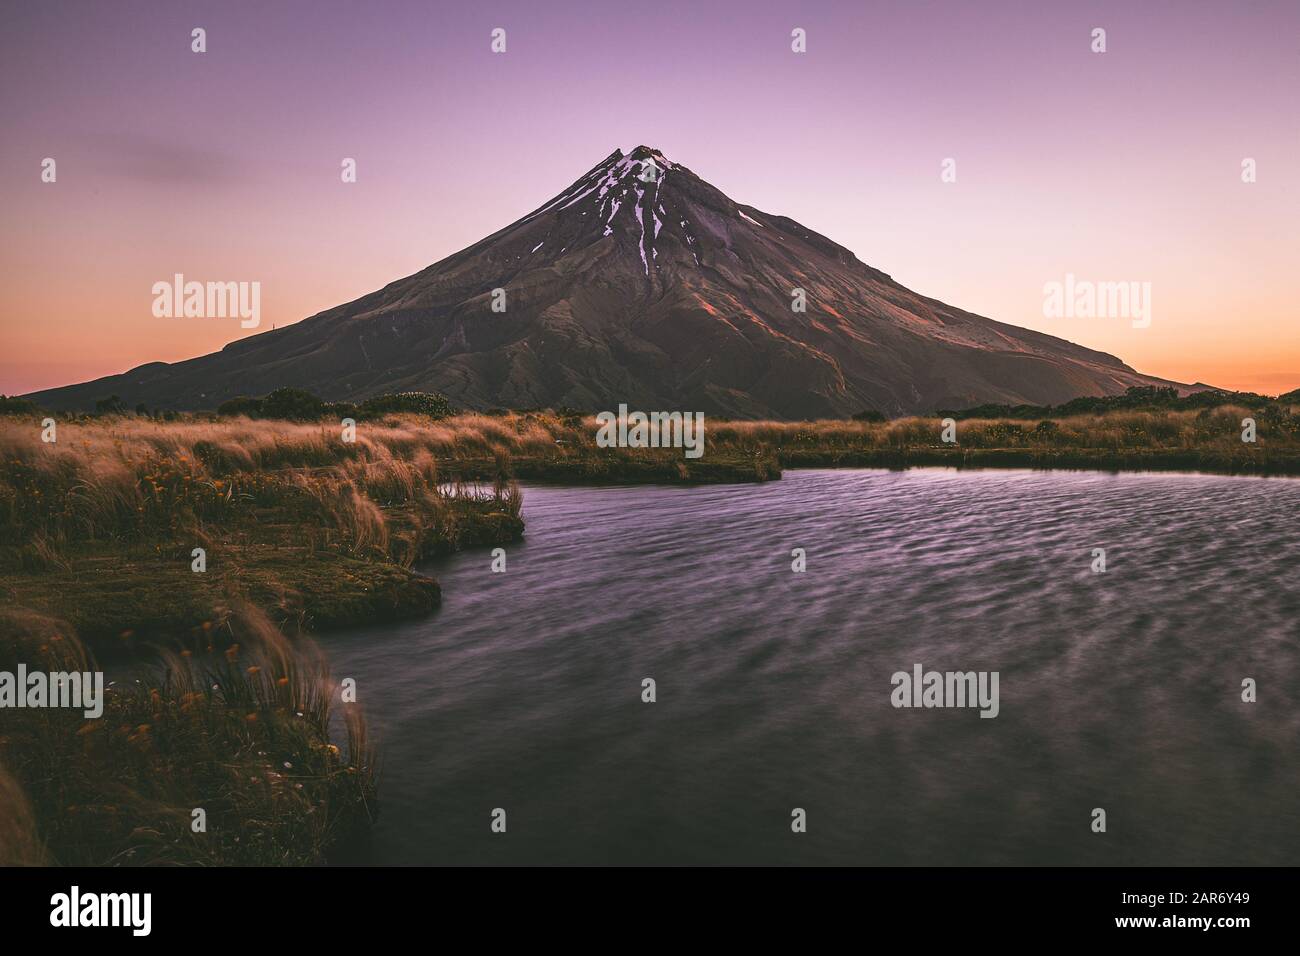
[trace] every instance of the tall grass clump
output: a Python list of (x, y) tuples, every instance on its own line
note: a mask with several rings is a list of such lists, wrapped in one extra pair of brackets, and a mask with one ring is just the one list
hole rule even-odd
[(0, 426), (0, 545), (26, 550), (26, 562), (38, 564), (43, 560), (29, 546), (38, 539), (46, 550), (80, 542), (133, 541), (195, 536), (212, 527), (229, 528), (242, 522), (263, 520), (273, 511), (278, 520), (333, 529), (341, 546), (352, 552), (382, 552), (389, 537), (388, 511), (407, 507), (432, 516), (457, 503), (439, 502), (438, 458), (451, 452), (504, 453), (505, 435), (494, 421), (490, 433), (479, 427), (419, 428), (403, 420), (367, 426), (352, 443), (341, 441), (338, 430), (317, 424), (243, 419), (160, 421), (144, 418), (122, 418), (63, 423), (56, 443), (40, 442), (39, 431), (7, 418)]
[[(71, 865), (174, 864), (255, 865), (313, 864), (326, 860), (332, 848), (373, 819), (376, 767), (363, 716), (354, 704), (344, 704), (342, 746), (331, 739), (331, 711), (340, 697), (323, 656), (306, 640), (287, 641), (259, 611), (245, 607), (221, 612), (202, 640), (180, 650), (170, 650), (106, 688), (103, 716), (88, 720), (80, 710), (22, 709), (7, 714), (0, 740), (0, 864), (43, 862)], [(46, 671), (95, 670), (96, 661), (59, 620), (28, 613), (0, 612), (0, 669), (13, 671), (18, 663)]]

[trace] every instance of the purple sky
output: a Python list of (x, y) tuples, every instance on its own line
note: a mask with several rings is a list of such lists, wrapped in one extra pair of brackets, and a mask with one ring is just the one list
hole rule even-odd
[[(538, 206), (615, 148), (654, 145), (740, 201), (793, 218), (841, 243), (914, 290), (988, 316), (1111, 351), (1146, 373), (1274, 392), (1300, 387), (1300, 329), (1293, 291), (1300, 223), (1300, 2), (1107, 2), (589, 3), (104, 2), (7, 4), (0, 27), (0, 83), (5, 131), (0, 143), (0, 392), (19, 392), (200, 354), (246, 334), (237, 321), (155, 319), (150, 286), (171, 277), (261, 281), (263, 328), (286, 324), (383, 286), (471, 243)], [(1045, 319), (1043, 285), (1070, 273), (1087, 280), (1152, 282), (1152, 327), (1136, 330), (1127, 319)], [(507, 29), (508, 53), (490, 53), (491, 28)], [(357, 158), (358, 183), (340, 183), (342, 158)], [(1106, 28), (1108, 53), (1089, 51), (1092, 27)], [(190, 30), (205, 27), (209, 52), (190, 52)], [(791, 28), (807, 30), (808, 53), (790, 52)], [(40, 182), (42, 158), (57, 159), (57, 183)], [(1243, 158), (1258, 161), (1258, 183), (1241, 183)], [(940, 182), (940, 162), (956, 159), (957, 183)]]

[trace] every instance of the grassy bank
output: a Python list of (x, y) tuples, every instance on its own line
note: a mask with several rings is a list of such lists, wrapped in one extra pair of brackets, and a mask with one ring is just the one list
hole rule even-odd
[[(243, 609), (219, 615), (200, 646), (167, 656), (141, 678), (106, 687), (102, 717), (86, 719), (81, 709), (52, 708), (7, 710), (0, 731), (0, 865), (304, 865), (326, 861), (330, 848), (370, 823), (375, 809), (375, 763), (360, 710), (343, 702), (323, 659), (304, 638), (288, 641), (257, 611)], [(18, 664), (45, 671), (94, 671), (99, 665), (63, 622), (24, 611), (0, 611), (0, 671), (14, 672)], [(330, 740), (330, 712), (343, 707), (344, 739)]]
[[(465, 548), (511, 542), (522, 535), (519, 492), (505, 479), (474, 488), (441, 478), (427, 439), (399, 425), (366, 427), (353, 443), (321, 425), (111, 416), (60, 421), (55, 442), (41, 441), (42, 424), (10, 415), (0, 427), (0, 671), (97, 670), (110, 656), (145, 655), (133, 668), (144, 676), (110, 689), (102, 718), (86, 719), (80, 709), (6, 709), (0, 728), (0, 863), (129, 864), (303, 864), (323, 861), (338, 841), (367, 823), (374, 808), (374, 765), (360, 712), (344, 703), (306, 632), (429, 612), (441, 598), (436, 581), (413, 570), (420, 559)], [(330, 710), (345, 706), (346, 740), (330, 740)], [(202, 809), (206, 828), (195, 830), (194, 811)]]
[[(94, 650), (104, 653), (193, 634), (212, 623), (213, 608), (242, 602), (265, 610), (274, 625), (295, 632), (426, 613), (439, 603), (438, 583), (412, 569), (418, 560), (472, 546), (509, 543), (522, 535), (519, 494), (507, 480), (479, 489), (441, 480), (429, 444), (401, 427), (367, 429), (349, 444), (323, 426), (267, 422), (155, 421), (127, 416), (63, 422), (53, 443), (41, 442), (40, 427), (9, 418), (0, 427), (0, 592), (6, 603), (64, 619)], [(202, 549), (204, 569), (195, 572), (195, 549)]]
[[(1300, 404), (1256, 407), (1225, 405), (1197, 410), (1129, 409), (1035, 420), (963, 418), (955, 423), (955, 443), (944, 442), (942, 418), (919, 417), (881, 421), (831, 420), (800, 422), (706, 420), (704, 456), (687, 461), (679, 449), (616, 449), (596, 447), (596, 419), (540, 413), (460, 416), (426, 426), (440, 469), (467, 479), (484, 479), (504, 471), (523, 480), (569, 484), (606, 483), (752, 482), (779, 478), (783, 467), (1018, 467), (1114, 470), (1191, 470), (1233, 474), (1300, 474)], [(1244, 418), (1255, 419), (1256, 442), (1242, 441)]]
[[(773, 456), (783, 467), (1021, 467), (1111, 470), (1192, 470), (1231, 474), (1300, 475), (1300, 405), (1254, 408), (1227, 405), (1199, 410), (1119, 410), (1097, 415), (1074, 415), (1057, 419), (1023, 420), (968, 418), (955, 422), (955, 443), (943, 442), (941, 418), (912, 418), (881, 422), (825, 421), (798, 423), (772, 422), (712, 422), (707, 433), (708, 453), (743, 454), (759, 449)], [(1244, 418), (1256, 420), (1256, 442), (1242, 441)]]

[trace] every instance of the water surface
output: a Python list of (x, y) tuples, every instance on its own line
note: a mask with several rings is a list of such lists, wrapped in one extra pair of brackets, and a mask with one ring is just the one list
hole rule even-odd
[[(524, 488), (525, 542), (508, 549), (508, 572), (494, 575), (486, 550), (429, 565), (444, 587), (444, 607), (431, 618), (325, 636), (336, 677), (353, 676), (383, 752), (381, 817), (364, 858), (375, 863), (730, 864), (1294, 864), (1300, 850), (1298, 537), (1300, 481), (1206, 475), (931, 470), (792, 471), (769, 485), (710, 487)], [(918, 663), (927, 669), (1000, 672), (1000, 716), (981, 720), (975, 710), (892, 708), (890, 676)], [(1259, 702), (1241, 702), (1241, 680), (1257, 680)], [(807, 811), (808, 833), (791, 833), (791, 810)], [(490, 813), (505, 808), (508, 833), (490, 832)], [(1094, 807), (1107, 810), (1107, 833), (1089, 829)], [(791, 572), (793, 548), (807, 550), (807, 572)], [(645, 676), (657, 681), (657, 703), (640, 700)], [(1093, 572), (1093, 548), (1106, 549), (1106, 573)]]

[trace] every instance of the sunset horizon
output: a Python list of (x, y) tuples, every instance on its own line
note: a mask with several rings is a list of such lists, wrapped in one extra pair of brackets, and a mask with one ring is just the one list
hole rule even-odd
[[(541, 20), (521, 7), (510, 12), (510, 55), (494, 58), (464, 36), (492, 29), (486, 18), (458, 11), (432, 26), (412, 3), (381, 23), (366, 22), (347, 6), (326, 7), (310, 45), (292, 44), (291, 3), (259, 17), (202, 8), (210, 46), (201, 56), (189, 50), (192, 10), (161, 6), (148, 31), (130, 33), (89, 5), (76, 22), (82, 38), (44, 30), (39, 8), (16, 12), (0, 73), (30, 89), (0, 150), (10, 222), (3, 239), (4, 284), (0, 288), (0, 393), (22, 394), (207, 354), (243, 338), (295, 323), (409, 276), (493, 233), (553, 195), (612, 149), (652, 144), (743, 203), (800, 221), (917, 292), (980, 315), (1112, 354), (1142, 374), (1274, 395), (1300, 387), (1300, 340), (1287, 278), (1300, 198), (1282, 170), (1297, 148), (1281, 83), (1251, 84), (1251, 76), (1299, 77), (1294, 57), (1233, 42), (1237, 35), (1283, 36), (1300, 13), (1263, 7), (1223, 20), (1208, 6), (1180, 6), (1177, 18), (1110, 3), (1090, 12), (947, 11), (941, 20), (895, 6), (869, 18), (824, 5), (807, 11), (807, 56), (769, 60), (791, 33), (786, 13), (762, 7), (742, 23), (710, 10), (683, 32), (665, 18), (620, 34), (620, 56), (643, 54), (670, 64), (610, 98), (592, 95), (617, 28), (565, 11)], [(150, 289), (179, 271), (198, 280), (260, 282), (261, 324), (154, 317)], [(1069, 275), (1096, 282), (1149, 282), (1154, 320), (1144, 329), (1117, 318), (1045, 317), (1043, 287)], [(111, 88), (136, 105), (116, 114), (77, 95), (109, 68), (120, 70)], [(707, 49), (710, 71), (735, 79), (723, 88), (702, 90), (685, 79)], [(1104, 56), (1088, 48), (1091, 20), (1109, 24)], [(387, 82), (363, 66), (368, 51), (383, 47)], [(531, 84), (543, 74), (552, 86), (543, 109), (531, 104)], [(459, 74), (477, 78), (450, 100), (446, 83)], [(942, 62), (894, 53), (920, 44)], [(57, 161), (57, 182), (43, 182), (43, 159)], [(340, 162), (355, 161), (355, 182), (340, 181)], [(846, 56), (845, 44), (862, 45), (867, 57)]]

